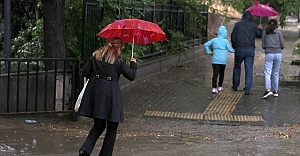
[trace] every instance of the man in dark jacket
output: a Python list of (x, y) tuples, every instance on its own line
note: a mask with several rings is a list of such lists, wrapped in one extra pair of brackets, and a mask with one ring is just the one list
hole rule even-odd
[(234, 27), (232, 31), (231, 38), (232, 47), (235, 49), (235, 55), (234, 60), (235, 60), (233, 72), (232, 87), (232, 88), (235, 92), (240, 84), (241, 66), (241, 64), (244, 60), (245, 74), (245, 86), (243, 89), (245, 93), (245, 95), (249, 95), (252, 85), (253, 66), (254, 62), (255, 50), (255, 38), (261, 38), (262, 36), (262, 25), (257, 26), (252, 20), (252, 16), (249, 11), (245, 11), (243, 14), (242, 18), (239, 22), (235, 23)]

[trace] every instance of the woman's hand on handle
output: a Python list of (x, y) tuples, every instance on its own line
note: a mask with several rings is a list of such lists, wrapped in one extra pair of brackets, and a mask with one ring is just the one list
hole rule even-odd
[(136, 59), (133, 57), (131, 57), (130, 61), (132, 61), (136, 63)]

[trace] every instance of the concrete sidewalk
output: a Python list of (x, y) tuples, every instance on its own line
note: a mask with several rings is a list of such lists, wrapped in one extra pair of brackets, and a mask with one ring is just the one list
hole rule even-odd
[[(289, 119), (288, 123), (294, 123), (299, 121), (293, 120), (298, 117), (299, 111), (293, 109), (299, 102), (299, 91), (292, 86), (288, 87), (284, 86), (280, 86), (278, 98), (269, 97), (266, 101), (260, 98), (265, 91), (263, 71), (264, 71), (264, 52), (261, 46), (261, 39), (256, 39), (256, 53), (254, 67), (253, 86), (250, 96), (244, 96), (243, 88), (244, 80), (244, 69), (242, 69), (241, 82), (237, 92), (231, 91), (231, 81), (234, 62), (234, 54), (229, 54), (228, 62), (226, 67), (224, 85), (224, 91), (217, 94), (211, 94), (211, 79), (212, 75), (211, 56), (205, 54), (201, 57), (179, 66), (165, 73), (141, 80), (130, 86), (124, 89), (125, 102), (126, 104), (125, 109), (127, 114), (132, 114), (136, 115), (142, 113), (147, 116), (155, 116), (190, 119), (205, 120), (211, 120), (235, 122), (261, 122), (272, 125), (276, 124), (283, 125)], [(297, 35), (292, 28), (282, 30), (284, 35), (286, 48), (283, 51), (283, 57), (281, 67), (280, 76), (281, 84), (286, 84), (287, 81), (291, 81), (291, 78), (299, 76), (300, 68), (290, 63), (299, 56), (292, 55), (293, 45), (297, 39)], [(298, 111), (292, 116), (278, 116), (278, 122), (276, 123), (263, 119), (262, 108), (266, 103), (285, 103), (287, 102), (293, 105), (287, 108), (285, 104), (280, 111), (286, 111), (279, 114), (288, 114), (285, 112), (291, 112)], [(300, 82), (296, 80), (295, 84)], [(244, 109), (246, 105), (247, 110)]]

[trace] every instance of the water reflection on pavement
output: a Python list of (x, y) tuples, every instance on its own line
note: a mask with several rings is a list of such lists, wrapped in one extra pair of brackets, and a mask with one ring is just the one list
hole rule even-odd
[[(1, 155), (48, 155), (53, 153), (60, 154), (66, 154), (66, 151), (72, 151), (74, 147), (79, 147), (79, 142), (77, 146), (76, 143), (79, 139), (68, 136), (61, 132), (53, 132), (51, 133), (43, 131), (28, 130), (20, 129), (6, 129), (4, 130), (0, 130), (0, 136), (2, 136), (0, 140), (0, 149)], [(69, 145), (72, 144), (72, 146)]]

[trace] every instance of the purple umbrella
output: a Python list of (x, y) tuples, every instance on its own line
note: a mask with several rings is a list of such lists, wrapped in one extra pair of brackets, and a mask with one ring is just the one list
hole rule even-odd
[[(260, 4), (259, 4), (257, 0), (254, 0), (255, 5), (252, 6), (245, 10), (248, 11), (249, 11), (251, 15), (256, 16), (261, 16), (259, 17), (268, 16), (275, 16), (280, 14), (276, 11), (276, 10), (269, 6), (270, 4), (270, 3), (269, 1), (266, 5)], [(261, 21), (260, 22), (261, 24)]]

